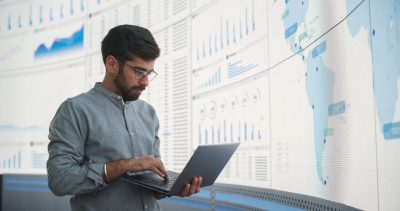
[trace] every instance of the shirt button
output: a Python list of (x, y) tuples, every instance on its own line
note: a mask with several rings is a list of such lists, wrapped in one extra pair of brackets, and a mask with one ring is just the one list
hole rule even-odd
[(130, 135), (132, 136), (136, 135), (132, 132), (130, 132)]

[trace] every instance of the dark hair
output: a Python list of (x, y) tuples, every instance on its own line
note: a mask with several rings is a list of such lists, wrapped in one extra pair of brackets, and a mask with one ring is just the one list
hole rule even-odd
[(146, 61), (155, 60), (160, 54), (160, 50), (154, 38), (149, 30), (145, 28), (139, 26), (131, 25), (120, 25), (112, 28), (104, 38), (101, 45), (102, 57), (105, 65), (107, 56), (111, 55), (115, 57), (120, 62), (124, 63), (128, 60), (133, 60), (136, 56)]

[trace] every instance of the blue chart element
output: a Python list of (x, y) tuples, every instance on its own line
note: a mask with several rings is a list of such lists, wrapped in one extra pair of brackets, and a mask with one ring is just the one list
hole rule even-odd
[(254, 8), (254, 0), (252, 2), (252, 30), (255, 31), (256, 29), (255, 20), (255, 16), (254, 13), (255, 15)]
[(222, 68), (218, 67), (218, 70), (209, 78), (202, 84), (201, 83), (201, 88), (211, 87), (219, 84), (220, 82), (221, 84), (221, 69)]
[(42, 5), (40, 5), (39, 10), (39, 23), (43, 23), (43, 12)]
[(227, 34), (226, 39), (226, 43), (228, 47), (230, 44), (229, 28), (229, 22), (227, 19), (226, 24), (226, 36)]
[(197, 60), (200, 60), (212, 55), (223, 49), (236, 43), (240, 40), (245, 38), (255, 32), (257, 24), (255, 18), (255, 11), (254, 0), (252, 2), (251, 9), (245, 6), (243, 13), (237, 18), (228, 19), (220, 18), (219, 21), (219, 28), (217, 31), (209, 32), (207, 38), (196, 40), (197, 44), (196, 49)]
[(285, 37), (286, 39), (292, 35), (297, 31), (298, 25), (299, 24), (295, 23), (294, 24), (290, 26), (290, 27), (285, 30)]
[(312, 58), (315, 58), (326, 51), (326, 41), (323, 41), (323, 42), (316, 46), (312, 51)]
[(18, 16), (18, 28), (21, 28), (22, 27), (21, 16)]
[(53, 9), (52, 7), (49, 11), (49, 20), (50, 22), (54, 20), (53, 15)]
[(8, 30), (11, 30), (12, 29), (11, 20), (11, 15), (9, 15), (8, 18)]
[(247, 141), (247, 123), (245, 123), (244, 126), (244, 140)]
[(214, 143), (214, 136), (215, 138), (214, 133), (214, 127), (212, 125), (212, 134), (211, 132), (212, 140), (213, 145)]
[(84, 7), (84, 0), (81, 0), (81, 4), (80, 2), (81, 7), (79, 8), (81, 8), (81, 12), (83, 12), (85, 8)]
[(234, 124), (230, 123), (230, 138), (232, 143), (234, 141), (233, 134), (233, 125)]
[(2, 168), (5, 169), (20, 169), (21, 167), (21, 151), (18, 151), (17, 153), (10, 157), (2, 161)]
[(254, 64), (246, 65), (244, 66), (239, 64), (243, 61), (239, 61), (232, 63), (228, 63), (228, 78), (232, 78), (243, 73), (247, 72), (252, 70), (258, 66), (258, 64)]
[[(221, 127), (215, 128), (214, 126), (210, 126), (208, 129), (201, 125), (197, 126), (199, 130), (198, 133), (199, 144), (210, 144), (211, 141), (212, 144), (217, 143), (226, 143), (229, 139), (231, 143), (232, 142), (243, 142), (260, 141), (262, 138), (260, 129), (256, 129), (253, 123), (250, 128), (249, 123), (245, 122), (244, 123), (240, 122), (233, 123), (229, 123), (229, 127), (230, 131), (227, 131), (226, 120), (224, 120), (222, 129)], [(226, 135), (229, 134), (229, 137)], [(208, 140), (211, 140), (210, 143)], [(209, 134), (209, 130), (211, 131)], [(203, 136), (204, 133), (204, 138)]]
[(60, 7), (60, 18), (62, 19), (64, 16), (63, 4), (61, 4)]
[(394, 123), (389, 123), (384, 125), (383, 130), (385, 140), (389, 140), (394, 141), (392, 140), (399, 139), (400, 137), (400, 122), (396, 122)]
[(29, 26), (32, 26), (33, 22), (32, 13), (32, 5), (30, 5), (29, 19)]
[(238, 142), (241, 142), (241, 130), (242, 132), (241, 128), (241, 124), (239, 121), (238, 130)]
[(201, 131), (202, 133), (201, 126), (201, 125), (199, 125), (198, 130), (198, 137), (199, 141), (198, 139), (199, 143), (200, 145), (201, 143), (202, 138)]
[(32, 164), (33, 168), (38, 169), (44, 169), (46, 168), (46, 164), (48, 156), (47, 153), (39, 153), (33, 152), (32, 157)]
[(223, 124), (224, 136), (224, 141), (226, 144), (227, 140), (226, 129), (226, 121), (225, 119)]
[(208, 131), (206, 128), (205, 133), (205, 144), (208, 144)]
[(70, 13), (71, 15), (74, 14), (74, 9), (73, 0), (70, 0)]
[(254, 125), (252, 125), (251, 134), (251, 140), (254, 140)]
[(345, 105), (345, 101), (343, 101), (333, 104), (329, 105), (329, 116), (339, 115), (340, 114), (345, 113), (346, 109)]
[(68, 38), (56, 39), (53, 43), (50, 48), (48, 48), (43, 44), (42, 44), (35, 50), (34, 55), (35, 58), (39, 58), (41, 57), (48, 56), (69, 51), (82, 49), (83, 47), (84, 27), (82, 26), (81, 28), (70, 37)]
[(221, 137), (220, 128), (218, 128), (218, 143), (222, 142), (221, 141)]

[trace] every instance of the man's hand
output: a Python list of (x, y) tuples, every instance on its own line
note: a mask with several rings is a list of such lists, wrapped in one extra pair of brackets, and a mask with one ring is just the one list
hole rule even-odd
[(129, 170), (126, 171), (131, 172), (135, 172), (147, 170), (150, 170), (157, 174), (166, 180), (168, 179), (167, 171), (166, 171), (164, 166), (161, 160), (153, 156), (143, 156), (145, 157), (141, 157), (134, 159), (132, 159), (131, 162), (132, 162)]
[(107, 170), (106, 168), (108, 182), (110, 182), (116, 179), (121, 175), (126, 172), (137, 172), (146, 170), (150, 170), (154, 172), (165, 179), (166, 180), (168, 180), (168, 176), (164, 166), (161, 160), (153, 156), (143, 156), (145, 157), (141, 157), (125, 160), (121, 160), (108, 162), (106, 165)]
[(198, 193), (200, 191), (200, 187), (202, 182), (202, 177), (197, 176), (195, 177), (194, 177), (191, 183), (192, 184), (186, 184), (181, 191), (182, 192), (177, 193), (176, 196), (184, 197), (188, 197), (192, 195), (193, 194)]

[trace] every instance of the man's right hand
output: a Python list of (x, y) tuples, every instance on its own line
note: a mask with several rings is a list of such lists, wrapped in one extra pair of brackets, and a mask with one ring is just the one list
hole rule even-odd
[(142, 157), (135, 158), (124, 160), (120, 160), (108, 162), (106, 165), (106, 169), (108, 181), (109, 182), (113, 181), (119, 177), (123, 174), (127, 172), (138, 172), (148, 170), (152, 171), (159, 175), (159, 176), (165, 178), (163, 179), (168, 180), (168, 175), (163, 164), (161, 160), (153, 156), (144, 156)]
[(168, 175), (163, 164), (161, 160), (153, 156), (146, 156), (142, 157), (139, 157), (135, 159), (132, 159), (133, 164), (131, 164), (132, 169), (127, 170), (127, 172), (135, 172), (147, 170), (150, 170), (157, 174), (161, 177), (165, 179), (168, 179)]

